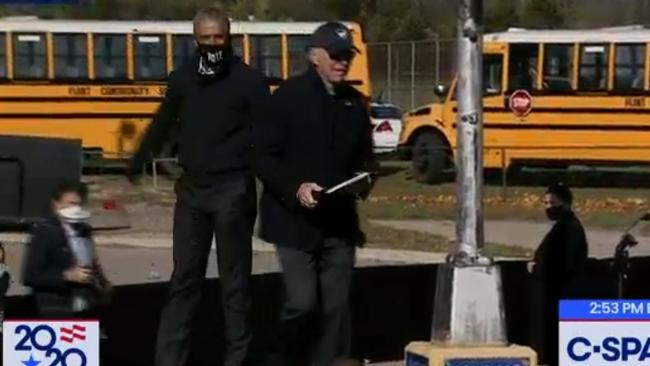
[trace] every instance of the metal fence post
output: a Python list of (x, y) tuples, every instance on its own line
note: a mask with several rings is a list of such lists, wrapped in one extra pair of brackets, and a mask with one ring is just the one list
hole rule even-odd
[(411, 109), (415, 108), (415, 94), (416, 90), (415, 83), (415, 70), (416, 64), (415, 59), (416, 55), (415, 42), (411, 42), (411, 99), (410, 101)]
[(154, 189), (156, 189), (158, 188), (157, 181), (157, 161), (158, 160), (154, 159), (152, 161), (152, 167), (153, 183)]
[(435, 83), (436, 85), (440, 84), (440, 41), (439, 36), (436, 32), (435, 43), (435, 58), (436, 62), (435, 73)]
[(390, 101), (392, 100), (392, 85), (391, 78), (392, 74), (391, 70), (392, 66), (392, 57), (391, 42), (387, 43), (387, 78), (386, 82), (387, 88), (387, 100)]
[(507, 200), (508, 193), (507, 186), (507, 170), (506, 163), (507, 165), (505, 153), (506, 155), (506, 150), (505, 148), (501, 148), (501, 160), (502, 182), (502, 198), (504, 202)]

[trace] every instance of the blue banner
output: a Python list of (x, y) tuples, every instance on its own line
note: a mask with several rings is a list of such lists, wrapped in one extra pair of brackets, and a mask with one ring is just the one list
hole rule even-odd
[(559, 316), (560, 320), (588, 321), (607, 320), (646, 320), (650, 321), (650, 300), (634, 300), (602, 299), (600, 300), (561, 300), (559, 306)]

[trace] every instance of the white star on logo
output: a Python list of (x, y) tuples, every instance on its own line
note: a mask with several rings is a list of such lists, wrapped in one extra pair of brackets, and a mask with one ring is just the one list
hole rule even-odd
[(340, 29), (336, 31), (337, 34), (340, 38), (345, 39), (347, 38), (347, 33), (344, 29)]

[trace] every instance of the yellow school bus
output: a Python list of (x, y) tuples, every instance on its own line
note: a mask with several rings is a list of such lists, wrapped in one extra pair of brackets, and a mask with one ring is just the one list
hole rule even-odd
[[(82, 139), (84, 151), (103, 159), (124, 159), (130, 156), (163, 97), (166, 89), (166, 78), (171, 71), (194, 52), (195, 47), (192, 35), (192, 23), (188, 21), (85, 21), (0, 18), (0, 134), (76, 138)], [(231, 25), (235, 53), (247, 63), (263, 71), (272, 89), (289, 76), (302, 72), (307, 67), (306, 54), (310, 34), (321, 24), (314, 22), (263, 22), (233, 21)], [(369, 80), (366, 48), (361, 28), (357, 23), (346, 23), (351, 29), (354, 43), (362, 53), (354, 60), (349, 76), (350, 83), (367, 96), (371, 95)], [(172, 155), (173, 141), (167, 150)]]
[[(486, 168), (506, 168), (512, 164), (536, 164), (565, 166), (571, 164), (596, 165), (646, 163), (650, 160), (650, 31), (640, 26), (588, 30), (533, 30), (513, 29), (503, 32), (484, 35), (483, 48), (484, 163)], [(430, 183), (439, 181), (444, 170), (452, 167), (455, 160), (457, 104), (455, 91), (456, 86), (454, 81), (449, 88), (437, 88), (441, 101), (417, 108), (407, 113), (399, 145), (410, 153), (415, 174), (419, 181)]]

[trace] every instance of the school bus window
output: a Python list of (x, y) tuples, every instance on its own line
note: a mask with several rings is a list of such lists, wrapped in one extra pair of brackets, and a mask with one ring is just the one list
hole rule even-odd
[(289, 76), (299, 74), (306, 70), (308, 65), (307, 53), (310, 40), (310, 36), (294, 35), (290, 35), (287, 37), (288, 41), (289, 72)]
[(615, 89), (620, 90), (642, 90), (644, 87), (644, 70), (646, 54), (646, 49), (645, 45), (637, 44), (623, 44), (615, 46), (616, 53), (615, 68)]
[(607, 87), (608, 73), (608, 65), (609, 45), (582, 45), (580, 52), (579, 77), (579, 81), (578, 90), (605, 90)]
[(5, 34), (1, 33), (0, 34), (0, 79), (3, 79), (7, 77), (6, 72), (6, 63), (5, 38)]
[(233, 35), (231, 39), (231, 43), (233, 50), (234, 55), (243, 58), (243, 36), (239, 35)]
[(251, 45), (250, 62), (251, 66), (255, 67), (262, 71), (268, 78), (282, 78), (282, 67), (281, 40), (279, 36), (264, 36), (254, 35), (250, 37), (251, 41)]
[(161, 35), (139, 35), (134, 37), (134, 44), (135, 78), (138, 80), (162, 80), (167, 76), (166, 65), (166, 45), (165, 36)]
[(66, 79), (87, 78), (86, 37), (84, 34), (55, 34), (53, 37), (54, 59), (54, 65), (55, 77), (61, 79)]
[(193, 56), (196, 49), (194, 38), (192, 35), (174, 35), (172, 39), (173, 51), (173, 68), (176, 69), (184, 62), (189, 59)]
[(42, 79), (46, 77), (47, 73), (46, 46), (45, 34), (16, 34), (13, 36), (14, 58), (14, 78), (19, 79)]
[(572, 89), (571, 81), (573, 74), (573, 45), (558, 44), (556, 45), (546, 45), (544, 55), (543, 85), (542, 86), (544, 90), (555, 91), (567, 91)]
[(127, 79), (126, 52), (126, 35), (108, 35), (94, 35), (94, 52), (96, 79)]
[(509, 65), (509, 69), (508, 82), (510, 90), (524, 89), (528, 90), (537, 89), (537, 66), (539, 54), (539, 48), (537, 44), (510, 44)]
[(483, 66), (483, 74), (484, 78), (483, 82), (484, 88), (484, 94), (488, 95), (493, 94), (497, 94), (501, 92), (502, 71), (503, 61), (502, 62), (503, 57), (500, 55), (491, 55), (487, 54), (489, 55), (484, 55)]

